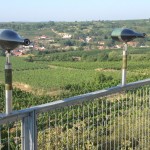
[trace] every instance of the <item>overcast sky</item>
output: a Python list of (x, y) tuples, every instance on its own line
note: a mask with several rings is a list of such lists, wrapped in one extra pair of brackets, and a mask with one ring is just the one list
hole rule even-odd
[(116, 20), (137, 19), (146, 19), (150, 18), (150, 0), (1, 0), (0, 5), (0, 22), (21, 21), (29, 21), (33, 22), (46, 21), (81, 21), (102, 20)]

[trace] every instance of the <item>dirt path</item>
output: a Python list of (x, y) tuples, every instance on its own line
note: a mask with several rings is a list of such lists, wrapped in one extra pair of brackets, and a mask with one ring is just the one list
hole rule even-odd
[(13, 88), (14, 87), (26, 92), (32, 92), (33, 91), (31, 86), (27, 84), (16, 82), (14, 82), (13, 84)]
[(74, 70), (83, 70), (81, 69), (74, 68), (61, 66), (53, 65), (49, 65), (50, 68), (54, 69), (63, 68), (61, 69)]
[(33, 88), (29, 85), (24, 83), (14, 82), (13, 85), (13, 87), (20, 89), (22, 91), (28, 92), (33, 94), (36, 95), (43, 96), (41, 95), (55, 96), (59, 95), (63, 92), (66, 92), (60, 89), (50, 90), (46, 89), (48, 90), (39, 89), (35, 89)]
[(99, 71), (108, 72), (115, 72), (119, 70), (112, 69), (108, 69), (100, 68), (96, 68), (95, 71)]

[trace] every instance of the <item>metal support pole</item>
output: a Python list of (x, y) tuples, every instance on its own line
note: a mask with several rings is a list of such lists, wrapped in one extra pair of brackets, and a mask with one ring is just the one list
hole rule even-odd
[(5, 94), (6, 108), (6, 114), (8, 114), (12, 112), (12, 66), (10, 62), (10, 51), (8, 51), (6, 55), (6, 59), (5, 70)]
[(0, 150), (2, 149), (2, 142), (1, 139), (2, 141), (1, 130), (1, 124), (0, 126)]
[(123, 58), (122, 71), (122, 86), (126, 85), (126, 81), (127, 67), (127, 43), (124, 43), (123, 52)]
[(28, 116), (22, 119), (22, 130), (21, 128), (22, 132), (21, 130), (22, 136), (22, 150), (37, 150), (37, 130), (36, 119), (36, 115), (35, 111), (31, 111), (33, 112), (30, 112)]

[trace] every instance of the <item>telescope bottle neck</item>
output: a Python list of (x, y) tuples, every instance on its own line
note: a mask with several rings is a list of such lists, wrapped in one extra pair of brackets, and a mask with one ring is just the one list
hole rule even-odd
[(127, 51), (127, 42), (125, 42), (123, 46), (123, 51)]
[(6, 63), (9, 64), (10, 64), (10, 54), (11, 56), (10, 51), (7, 51), (6, 54)]

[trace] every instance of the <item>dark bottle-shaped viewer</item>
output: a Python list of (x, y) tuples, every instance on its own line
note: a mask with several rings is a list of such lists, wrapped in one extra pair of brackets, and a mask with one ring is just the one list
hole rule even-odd
[(23, 45), (28, 46), (30, 44), (30, 40), (29, 39), (25, 39), (21, 37), (14, 31), (7, 29), (0, 29), (0, 46), (5, 50), (11, 50), (15, 48), (19, 45)]
[(116, 41), (128, 42), (134, 40), (136, 38), (144, 38), (146, 34), (144, 33), (139, 33), (134, 31), (130, 29), (124, 28), (117, 28), (115, 29), (114, 29), (111, 35), (111, 38)]

